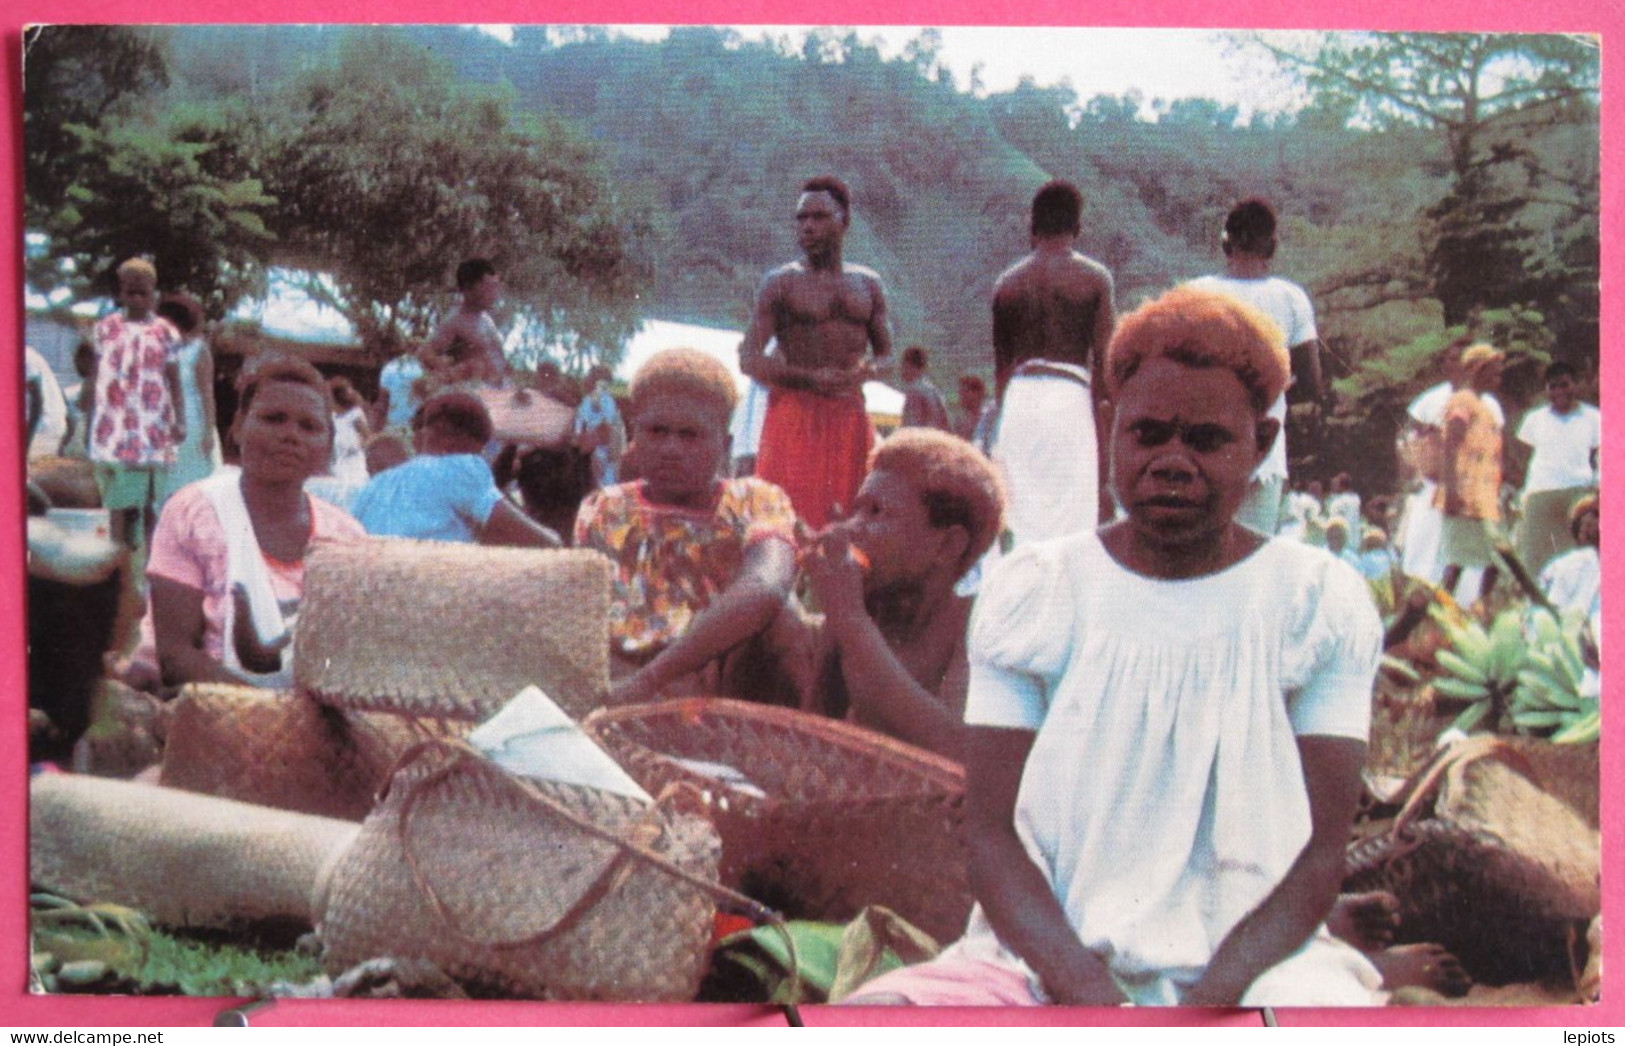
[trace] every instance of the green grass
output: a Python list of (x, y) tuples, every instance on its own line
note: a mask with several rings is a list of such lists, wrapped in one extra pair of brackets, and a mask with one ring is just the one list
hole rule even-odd
[(323, 972), (316, 958), (289, 951), (260, 950), (235, 944), (175, 937), (161, 931), (154, 931), (147, 960), (134, 975), (136, 980), (153, 989), (178, 988), (180, 994), (199, 996), (244, 996), (261, 994), (266, 987), (277, 981), (300, 983), (311, 980)]

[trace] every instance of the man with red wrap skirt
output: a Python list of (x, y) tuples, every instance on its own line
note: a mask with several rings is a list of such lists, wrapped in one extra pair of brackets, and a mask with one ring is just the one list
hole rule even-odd
[(865, 408), (862, 388), (890, 353), (891, 337), (884, 287), (871, 269), (842, 263), (842, 244), (850, 222), (850, 194), (840, 179), (826, 176), (805, 182), (796, 213), (798, 244), (805, 257), (769, 271), (759, 289), (751, 323), (740, 348), (741, 370), (770, 388), (769, 403), (755, 474), (787, 491), (798, 516), (814, 529), (823, 527), (854, 502), (876, 437)]

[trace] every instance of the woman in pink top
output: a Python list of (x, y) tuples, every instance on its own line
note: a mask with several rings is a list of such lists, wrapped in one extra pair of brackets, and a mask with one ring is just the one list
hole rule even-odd
[(319, 373), (305, 361), (278, 355), (265, 358), (243, 376), (233, 432), (241, 452), (241, 470), (228, 470), (182, 489), (167, 504), (155, 532), (149, 566), (152, 651), (166, 685), (209, 680), (279, 687), (291, 686), (291, 636), (309, 551), (322, 542), (357, 540), (365, 533), (347, 513), (303, 492), (305, 480), (326, 470), (332, 451), (334, 432), (331, 395)]

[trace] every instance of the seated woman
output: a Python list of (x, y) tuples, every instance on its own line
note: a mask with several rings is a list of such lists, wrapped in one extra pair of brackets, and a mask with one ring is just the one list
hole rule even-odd
[(917, 427), (900, 430), (876, 448), (849, 518), (824, 530), (801, 557), (816, 601), (825, 613), (813, 710), (839, 716), (957, 760), (968, 673), (965, 638), (973, 599), (956, 594), (955, 583), (986, 552), (998, 534), (1003, 511), (1003, 494), (993, 466), (974, 445), (943, 432)]
[(1127, 516), (1092, 532), (1032, 545), (1001, 561), (983, 588), (970, 628), (970, 682), (966, 709), (967, 841), (976, 906), (964, 937), (932, 962), (886, 975), (855, 993), (852, 1003), (1143, 1005), (1369, 1005), (1379, 1003), (1380, 975), (1358, 951), (1326, 934), (1360, 789), (1381, 626), (1363, 579), (1324, 550), (1253, 532), (1234, 520), (1251, 475), (1279, 433), (1266, 410), (1288, 380), (1288, 357), (1280, 330), (1251, 307), (1211, 293), (1182, 287), (1126, 317), (1107, 350), (1102, 422), (1109, 436), (1111, 488)]
[(493, 473), (480, 452), (491, 439), (492, 420), (482, 400), (465, 391), (448, 391), (434, 394), (413, 418), (413, 437), (418, 455), (371, 477), (354, 500), (353, 512), (369, 534), (455, 542), (557, 549), (562, 544), (556, 534), (531, 520), (499, 491)]
[(810, 673), (810, 633), (788, 603), (796, 571), (796, 515), (785, 492), (757, 478), (721, 479), (728, 462), (728, 425), (737, 395), (732, 375), (719, 361), (695, 349), (670, 349), (655, 354), (638, 370), (630, 389), (633, 436), (629, 452), (643, 478), (598, 490), (583, 503), (576, 523), (575, 546), (602, 551), (614, 564), (611, 612), (613, 704), (681, 694), (721, 695), (795, 706), (802, 705)]
[(164, 686), (210, 680), (276, 687), (292, 685), (291, 638), (309, 552), (321, 544), (363, 538), (361, 526), (343, 511), (303, 492), (303, 483), (327, 468), (334, 436), (331, 398), (322, 376), (306, 361), (272, 354), (255, 362), (239, 381), (239, 407), (232, 428), (242, 465), (181, 489), (167, 502), (155, 532), (147, 571), (151, 597), (146, 643), (136, 659), (159, 667)]

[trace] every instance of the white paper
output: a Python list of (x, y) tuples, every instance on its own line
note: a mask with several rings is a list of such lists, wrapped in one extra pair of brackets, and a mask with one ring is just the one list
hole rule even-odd
[(528, 686), (467, 737), (468, 742), (498, 765), (519, 776), (584, 786), (653, 803), (653, 799), (594, 741), (557, 704), (536, 686)]

